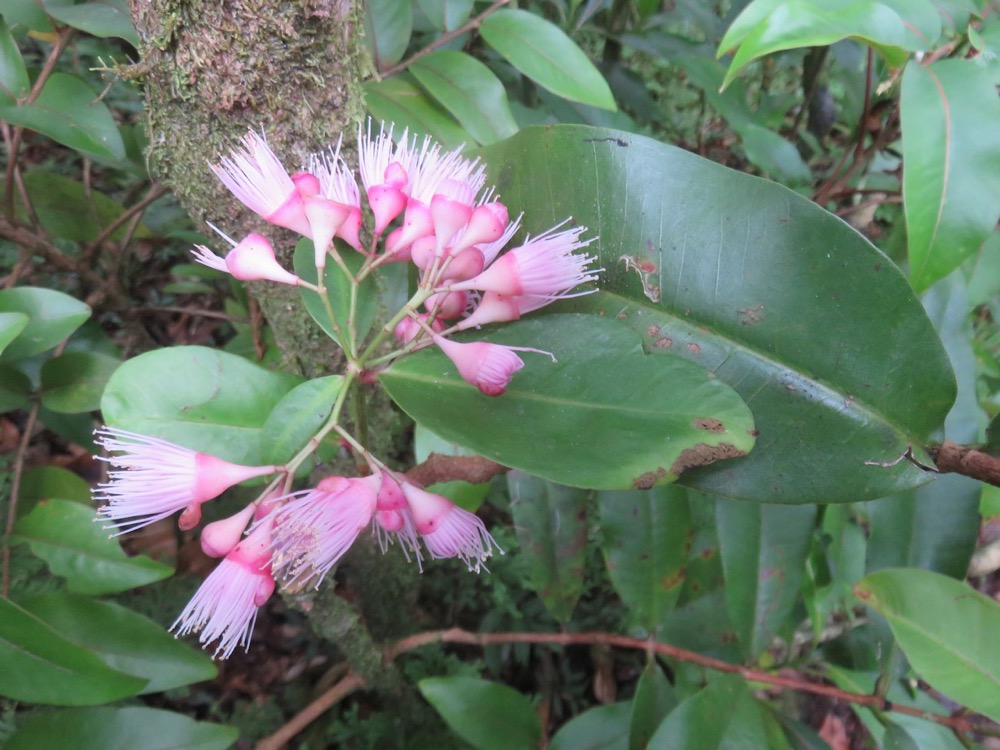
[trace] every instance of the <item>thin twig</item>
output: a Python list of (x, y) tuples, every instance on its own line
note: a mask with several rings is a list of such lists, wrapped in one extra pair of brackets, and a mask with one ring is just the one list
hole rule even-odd
[(873, 48), (869, 47), (867, 53), (865, 87), (863, 105), (863, 109), (858, 126), (858, 135), (854, 153), (855, 161), (859, 160), (862, 155), (864, 147), (865, 137), (868, 130), (868, 122), (871, 111), (871, 103), (872, 83), (874, 72), (874, 52)]
[(444, 34), (435, 40), (431, 44), (415, 53), (405, 60), (385, 70), (379, 72), (382, 77), (388, 77), (405, 69), (414, 62), (429, 54), (453, 39), (479, 26), (485, 18), (508, 4), (512, 0), (497, 0), (482, 13), (470, 19), (466, 23), (452, 31)]
[(423, 646), (438, 643), (458, 643), (483, 647), (491, 645), (521, 643), (548, 645), (596, 645), (654, 652), (658, 654), (721, 672), (737, 674), (749, 681), (823, 696), (836, 701), (856, 704), (882, 711), (891, 711), (916, 717), (948, 727), (957, 732), (974, 732), (1000, 737), (1000, 730), (972, 722), (965, 717), (940, 715), (909, 706), (894, 703), (878, 695), (853, 693), (828, 685), (744, 667), (660, 642), (599, 632), (581, 633), (539, 633), (525, 632), (503, 633), (475, 633), (456, 628), (445, 630), (424, 632), (402, 639), (384, 650), (384, 660), (389, 662), (406, 652)]
[(148, 206), (170, 191), (158, 183), (154, 182), (144, 197), (136, 203), (132, 205), (101, 231), (97, 238), (84, 249), (82, 257), (89, 260), (103, 244), (116, 230), (130, 221), (137, 221)]
[(351, 693), (365, 685), (364, 680), (358, 675), (352, 672), (347, 675), (320, 696), (275, 732), (261, 740), (256, 746), (255, 750), (279, 750), (287, 744), (290, 740), (334, 705)]
[(40, 400), (36, 400), (29, 411), (28, 416), (15, 458), (12, 477), (5, 529), (5, 538), (0, 555), (2, 559), (2, 584), (0, 584), (0, 596), (6, 599), (9, 595), (10, 585), (10, 537), (17, 519), (17, 508), (21, 481), (27, 453), (41, 406)]

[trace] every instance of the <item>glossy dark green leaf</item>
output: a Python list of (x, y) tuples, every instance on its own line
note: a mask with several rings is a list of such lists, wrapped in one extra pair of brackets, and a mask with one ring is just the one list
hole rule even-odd
[(282, 465), (289, 461), (319, 430), (328, 419), (343, 383), (343, 376), (329, 376), (308, 381), (291, 390), (273, 409), (263, 427), (262, 443), (264, 447), (263, 460), (265, 464)]
[(210, 657), (175, 638), (153, 621), (117, 604), (64, 593), (47, 593), (18, 601), (19, 605), (68, 640), (98, 656), (112, 669), (148, 681), (141, 694), (154, 693), (214, 678), (218, 672)]
[(411, 64), (408, 69), (421, 85), (448, 110), (478, 144), (490, 144), (508, 137), (517, 131), (518, 127), (510, 111), (506, 91), (502, 83), (487, 66), (465, 53), (446, 50), (440, 50), (418, 60)]
[(407, 75), (403, 74), (376, 82), (369, 82), (364, 85), (365, 97), (369, 112), (374, 119), (394, 123), (398, 129), (407, 128), (411, 135), (429, 135), (448, 149), (456, 148), (470, 141), (470, 136), (454, 122), (450, 115), (442, 109)]
[(789, 3), (767, 0), (748, 7), (734, 23), (720, 44), (719, 55), (739, 44), (723, 85), (728, 85), (748, 64), (764, 56), (789, 49), (830, 45), (845, 39), (855, 39), (873, 47), (885, 57), (890, 66), (897, 67), (905, 62), (908, 49), (916, 42), (918, 49), (926, 49), (928, 45), (921, 40), (908, 37), (906, 24), (897, 12), (883, 3), (846, 0), (793, 0)]
[(581, 48), (558, 27), (540, 16), (525, 10), (502, 9), (484, 19), (478, 30), (485, 41), (511, 63), (518, 71), (558, 96), (592, 106), (613, 111), (617, 108), (611, 91), (606, 81)]
[(6, 22), (0, 16), (0, 103), (9, 104), (28, 93), (30, 82), (19, 48)]
[(39, 501), (49, 499), (66, 500), (91, 505), (91, 487), (81, 476), (59, 466), (37, 466), (25, 471), (22, 477), (17, 510), (19, 518), (30, 512)]
[(66, 338), (89, 318), (91, 313), (90, 307), (66, 294), (50, 289), (30, 287), (17, 287), (0, 291), (0, 313), (20, 313), (28, 316), (29, 322), (3, 351), (4, 360), (14, 360), (35, 355), (52, 348)]
[[(125, 208), (118, 202), (94, 189), (86, 187), (80, 180), (74, 179), (45, 170), (36, 170), (25, 173), (24, 181), (34, 209), (40, 222), (51, 235), (69, 240), (88, 242), (96, 240), (103, 230), (125, 212)], [(149, 228), (141, 221), (135, 228), (134, 237), (142, 238), (151, 236)], [(129, 230), (127, 223), (110, 234), (113, 239), (121, 240)]]
[(116, 593), (157, 581), (172, 575), (173, 569), (142, 555), (127, 557), (116, 538), (109, 537), (109, 533), (97, 521), (96, 512), (83, 504), (66, 500), (49, 499), (40, 501), (31, 512), (19, 520), (15, 527), (15, 540), (27, 543), (34, 554), (45, 560), (54, 574), (66, 577), (69, 591), (90, 595)]
[[(319, 295), (308, 289), (300, 287), (301, 298), (310, 315), (327, 334), (346, 349), (343, 336), (348, 336), (350, 321), (352, 280), (336, 262), (329, 258), (324, 273), (325, 284), (337, 327), (331, 321)], [(360, 286), (357, 292), (357, 305), (353, 322), (356, 335), (355, 348), (362, 342), (374, 323), (377, 307), (377, 301), (374, 277), (369, 275)], [(317, 280), (314, 249), (311, 240), (301, 240), (296, 247), (294, 258), (294, 272), (308, 282), (315, 284)], [(340, 246), (340, 254), (346, 267), (353, 274), (359, 270), (364, 260), (360, 254)]]
[(886, 618), (900, 646), (915, 671), (935, 689), (956, 701), (995, 720), (1000, 720), (1000, 653), (996, 648), (996, 633), (1000, 631), (1000, 604), (976, 591), (964, 583), (933, 572), (906, 568), (882, 570), (864, 578), (855, 586), (855, 594), (864, 603)]
[(25, 407), (29, 404), (33, 389), (30, 379), (16, 367), (0, 363), (0, 413), (6, 412)]
[(0, 353), (2, 353), (11, 342), (28, 326), (30, 319), (27, 314), (19, 311), (13, 311), (11, 312), (0, 312)]
[(649, 750), (741, 750), (747, 748), (767, 748), (771, 750), (783, 750), (788, 747), (787, 739), (768, 708), (758, 701), (742, 678), (734, 675), (721, 675), (713, 680), (708, 686), (682, 703), (668, 715), (648, 744)]
[(548, 750), (628, 750), (632, 706), (631, 702), (619, 702), (613, 704), (594, 707), (576, 716), (560, 728), (551, 739)]
[(630, 725), (629, 750), (645, 750), (651, 738), (665, 717), (677, 706), (678, 700), (672, 685), (668, 682), (659, 664), (654, 660), (647, 664), (638, 682), (633, 700), (633, 707)]
[(66, 639), (47, 624), (8, 599), (0, 598), (0, 694), (13, 700), (58, 705), (96, 705), (136, 694), (146, 686), (146, 681), (111, 669), (98, 656)]
[(1000, 132), (987, 124), (1000, 118), (1000, 102), (995, 95), (995, 82), (989, 71), (974, 60), (953, 59), (939, 61), (927, 67), (912, 61), (904, 72), (900, 100), (904, 159), (906, 163), (903, 184), (911, 283), (920, 292), (958, 267), (961, 262), (975, 253), (993, 230), (1000, 215)]
[(788, 619), (797, 602), (816, 517), (816, 508), (810, 505), (788, 506), (749, 503), (719, 499), (716, 504), (720, 549), (725, 577), (727, 607), (746, 657), (751, 661), (770, 645), (780, 629), (788, 625)]
[(685, 567), (691, 553), (692, 536), (689, 506), (685, 491), (675, 487), (661, 487), (651, 491), (603, 492), (598, 494), (603, 541), (602, 546), (609, 574), (616, 591), (629, 608), (629, 617), (651, 633), (656, 632), (665, 614), (673, 608), (680, 595), (686, 572)]
[(91, 0), (83, 4), (48, 7), (48, 12), (51, 17), (70, 27), (78, 29), (97, 37), (115, 37), (123, 39), (138, 49), (139, 39), (134, 26), (127, 0)]
[(38, 750), (42, 748), (72, 748), (76, 750), (213, 750), (225, 750), (233, 745), (239, 737), (238, 729), (217, 724), (196, 721), (183, 715), (164, 710), (133, 706), (122, 708), (105, 707), (86, 709), (67, 709), (38, 715), (27, 719), (5, 745), (5, 750)]
[(483, 680), (463, 677), (425, 678), (418, 683), (420, 691), (454, 732), (479, 750), (533, 750), (537, 748), (541, 735), (540, 719), (531, 702), (522, 694), (508, 686)]
[(400, 61), (405, 53), (411, 37), (413, 24), (412, 13), (412, 3), (395, 0), (369, 0), (365, 5), (365, 39), (369, 46), (377, 69), (384, 70)]
[(113, 160), (123, 160), (126, 156), (124, 145), (113, 116), (107, 106), (99, 100), (98, 94), (89, 88), (81, 79), (67, 73), (55, 72), (50, 76), (36, 100), (31, 104), (0, 106), (0, 119), (7, 120), (10, 124), (32, 129), (72, 149)]
[(901, 726), (894, 724), (889, 724), (886, 728), (882, 743), (883, 750), (920, 750), (914, 739)]
[(763, 502), (794, 503), (837, 502), (881, 497), (927, 482), (926, 473), (904, 460), (890, 467), (865, 462), (894, 462), (911, 446), (919, 446), (940, 426), (954, 398), (954, 378), (938, 337), (907, 281), (885, 256), (842, 221), (782, 186), (732, 171), (681, 150), (624, 132), (573, 126), (524, 129), (506, 142), (479, 150), (500, 193), (512, 211), (527, 210), (525, 231), (539, 232), (570, 215), (600, 237), (601, 290), (559, 307), (611, 316), (638, 331), (651, 354), (676, 354), (703, 365), (743, 396), (753, 412), (759, 437), (750, 455), (690, 472), (681, 482), (707, 492)]
[(551, 614), (562, 623), (569, 621), (585, 585), (584, 570), (587, 535), (587, 508), (589, 492), (556, 484), (513, 470), (506, 475), (514, 525), (522, 555), (527, 559), (532, 587), (543, 601)]
[(109, 379), (122, 362), (117, 358), (95, 352), (81, 351), (72, 351), (47, 360), (41, 369), (42, 403), (50, 410), (61, 413), (76, 413), (93, 411), (99, 408), (104, 389)]
[(263, 428), (273, 408), (301, 379), (295, 376), (269, 371), (240, 357), (204, 347), (183, 346), (149, 352), (126, 361), (109, 380), (101, 404), (104, 417), (109, 425), (174, 442), (190, 449), (209, 453), (232, 462), (248, 465), (263, 465)]
[(742, 400), (729, 388), (700, 368), (678, 357), (652, 357), (643, 353), (636, 335), (615, 321), (585, 315), (562, 315), (523, 320), (489, 333), (479, 333), (474, 336), (498, 344), (537, 348), (555, 354), (556, 363), (543, 354), (524, 352), (525, 363), (503, 395), (490, 399), (460, 377), (453, 363), (436, 347), (429, 347), (399, 360), (379, 376), (394, 401), (413, 418), (447, 440), (458, 443), (504, 465), (570, 486), (605, 489), (644, 488), (672, 481), (689, 467), (746, 453), (752, 446), (752, 419)]

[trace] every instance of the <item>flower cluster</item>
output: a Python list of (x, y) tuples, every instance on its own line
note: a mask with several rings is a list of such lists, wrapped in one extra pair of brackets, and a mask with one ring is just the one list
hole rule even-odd
[[(423, 562), (422, 543), (431, 558), (460, 558), (471, 571), (478, 572), (497, 546), (481, 520), (444, 497), (422, 489), (400, 476), (382, 469), (368, 477), (327, 477), (310, 490), (286, 494), (268, 493), (233, 516), (205, 525), (200, 534), (201, 547), (207, 555), (221, 559), (171, 628), (181, 635), (199, 631), (202, 644), (218, 642), (215, 655), (227, 658), (237, 646), (248, 644), (258, 609), (269, 599), (278, 581), (284, 584), (319, 583), (367, 527), (371, 529), (383, 548), (397, 540), (408, 558)], [(114, 467), (108, 483), (99, 487), (96, 496), (106, 502), (98, 514), (120, 532), (135, 530), (182, 510), (178, 525), (185, 530), (197, 526), (201, 506), (244, 480), (282, 471), (280, 466), (249, 467), (233, 464), (208, 454), (192, 451), (162, 440), (106, 427), (97, 432), (98, 443), (111, 454), (102, 458)]]
[[(335, 236), (367, 258), (362, 275), (386, 262), (412, 262), (419, 270), (419, 293), (394, 321), (394, 332), (403, 353), (434, 343), (454, 362), (461, 376), (489, 396), (501, 395), (524, 362), (514, 351), (539, 351), (485, 343), (471, 344), (448, 341), (449, 334), (493, 323), (512, 321), (555, 300), (587, 293), (576, 288), (598, 278), (593, 256), (578, 252), (594, 240), (581, 240), (585, 227), (565, 227), (568, 220), (502, 253), (520, 227), (520, 217), (510, 222), (507, 207), (487, 188), (484, 165), (461, 156), (461, 149), (446, 151), (427, 137), (422, 141), (405, 133), (396, 143), (389, 128), (372, 135), (371, 123), (358, 133), (360, 187), (353, 171), (341, 155), (341, 142), (328, 153), (310, 156), (305, 170), (289, 175), (262, 136), (250, 131), (243, 139), (241, 148), (212, 168), (237, 199), (270, 223), (293, 230), (314, 242), (316, 269), (324, 269), (330, 256), (338, 259)], [(286, 284), (310, 286), (280, 265), (270, 244), (261, 234), (250, 234), (222, 258), (198, 245), (194, 256), (200, 262), (244, 280), (268, 280)], [(370, 244), (361, 243), (362, 189), (372, 216)]]

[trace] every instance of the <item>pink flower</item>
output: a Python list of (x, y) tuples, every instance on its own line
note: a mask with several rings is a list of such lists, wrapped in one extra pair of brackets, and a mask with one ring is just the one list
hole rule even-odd
[(210, 164), (211, 168), (234, 196), (250, 209), (269, 222), (289, 229), (305, 236), (311, 236), (309, 222), (305, 214), (302, 197), (296, 185), (262, 136), (250, 131), (241, 140), (242, 148), (234, 149), (229, 157), (223, 157), (218, 165)]
[(404, 481), (402, 490), (407, 500), (415, 529), (421, 536), (433, 559), (457, 557), (467, 564), (470, 571), (479, 572), (486, 559), (492, 556), (494, 546), (504, 554), (478, 517), (460, 508), (443, 496), (429, 492)]
[(491, 291), (505, 296), (522, 295), (545, 297), (552, 300), (573, 295), (568, 292), (580, 284), (596, 280), (597, 273), (588, 269), (596, 257), (573, 252), (590, 244), (593, 240), (581, 242), (578, 236), (587, 229), (582, 227), (556, 232), (558, 225), (504, 254), (479, 275), (466, 281), (450, 285), (450, 290), (472, 290)]
[(120, 533), (132, 531), (183, 510), (179, 524), (182, 529), (192, 529), (200, 520), (201, 504), (215, 498), (227, 489), (241, 482), (278, 471), (275, 466), (250, 467), (230, 463), (211, 455), (193, 451), (162, 440), (123, 430), (105, 427), (96, 431), (97, 441), (107, 452), (120, 454), (100, 458), (118, 469), (109, 472), (109, 483), (98, 486), (94, 494), (95, 500), (105, 504), (98, 513), (113, 523)]
[(243, 281), (266, 280), (295, 286), (301, 282), (298, 276), (287, 271), (278, 263), (271, 243), (261, 235), (252, 233), (238, 243), (223, 259), (204, 246), (196, 245), (193, 253), (197, 262), (219, 271), (230, 273), (235, 278)]
[(546, 354), (556, 361), (551, 353), (536, 349), (524, 347), (511, 347), (484, 342), (462, 343), (451, 341), (439, 335), (434, 335), (433, 340), (452, 361), (463, 379), (475, 386), (486, 396), (499, 396), (505, 391), (515, 373), (524, 367), (524, 362), (514, 351), (529, 351)]
[(207, 578), (170, 628), (180, 636), (200, 631), (199, 642), (204, 645), (219, 640), (213, 657), (228, 658), (238, 645), (248, 647), (258, 610), (269, 598), (275, 589), (275, 582), (271, 573), (270, 552), (271, 520), (267, 518), (255, 527), (248, 537), (234, 547)]
[(345, 554), (363, 529), (369, 525), (376, 511), (378, 493), (382, 479), (378, 474), (363, 478), (328, 477), (320, 481), (315, 489), (290, 495), (288, 502), (275, 512), (275, 529), (272, 544), (276, 576), (287, 582), (295, 583), (307, 580), (318, 574), (317, 588), (325, 575)]
[(548, 304), (552, 302), (551, 298), (526, 295), (510, 296), (505, 296), (492, 292), (485, 292), (473, 312), (455, 326), (459, 331), (496, 322), (507, 322), (517, 320), (523, 315)]
[(359, 235), (361, 216), (359, 188), (352, 172), (340, 155), (341, 141), (337, 142), (336, 149), (329, 154), (314, 155), (310, 157), (309, 170), (318, 176), (318, 194), (305, 199), (305, 212), (309, 220), (312, 232), (311, 236), (316, 249), (317, 267), (324, 268), (326, 253), (334, 236), (339, 236), (356, 249), (361, 249)]
[(462, 232), (456, 236), (452, 254), (474, 245), (493, 243), (502, 238), (509, 224), (509, 215), (506, 206), (498, 201), (493, 201), (476, 206)]
[(226, 555), (239, 543), (248, 524), (254, 517), (258, 507), (256, 503), (251, 503), (238, 513), (224, 519), (207, 524), (202, 530), (199, 541), (203, 551), (207, 556), (219, 558)]

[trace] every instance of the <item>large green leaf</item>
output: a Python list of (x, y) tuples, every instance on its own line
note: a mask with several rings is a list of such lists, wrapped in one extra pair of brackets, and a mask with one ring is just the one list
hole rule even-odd
[(668, 713), (676, 707), (678, 700), (673, 687), (667, 679), (656, 660), (650, 660), (647, 664), (637, 684), (633, 702), (633, 708), (630, 725), (629, 744), (630, 750), (645, 750), (650, 739)]
[(20, 97), (26, 95), (30, 87), (30, 82), (24, 62), (21, 56), (19, 48), (4, 19), (0, 16), (0, 103), (10, 104)]
[(194, 649), (172, 636), (160, 626), (147, 618), (117, 604), (59, 592), (38, 595), (18, 602), (20, 606), (58, 632), (66, 639), (98, 656), (111, 668), (148, 681), (142, 694), (158, 692), (214, 678), (217, 672), (213, 662), (204, 652)]
[(92, 0), (83, 4), (48, 7), (48, 12), (51, 17), (71, 27), (76, 28), (98, 37), (117, 37), (125, 40), (138, 49), (139, 39), (132, 21), (128, 3), (124, 0)]
[(607, 82), (579, 46), (555, 25), (538, 15), (525, 10), (503, 9), (485, 18), (479, 28), (482, 38), (509, 61), (518, 71), (558, 96), (574, 101), (609, 110), (616, 110), (615, 101)]
[(452, 362), (435, 346), (398, 360), (379, 379), (403, 411), (441, 436), (503, 464), (570, 486), (605, 489), (646, 488), (673, 480), (689, 467), (744, 454), (752, 448), (752, 419), (744, 403), (734, 391), (696, 365), (677, 357), (652, 357), (642, 352), (638, 336), (617, 322), (584, 315), (562, 315), (523, 320), (479, 337), (499, 344), (535, 347), (556, 355), (557, 363), (542, 354), (525, 353), (526, 363), (503, 395), (491, 399), (460, 378)]
[[(125, 209), (120, 203), (78, 180), (41, 169), (34, 169), (24, 174), (24, 182), (38, 219), (48, 233), (56, 237), (83, 242), (93, 242), (104, 229), (124, 213)], [(142, 238), (150, 236), (151, 232), (145, 224), (138, 223), (133, 236)], [(129, 230), (127, 223), (110, 234), (113, 239), (121, 240)]]
[(562, 622), (569, 621), (585, 585), (584, 568), (587, 537), (587, 512), (588, 492), (552, 483), (520, 472), (512, 471), (506, 475), (513, 519), (522, 555), (527, 560), (532, 586), (554, 617)]
[(725, 596), (730, 617), (735, 625), (744, 653), (750, 661), (769, 646), (779, 629), (788, 625), (787, 620), (797, 602), (816, 517), (816, 508), (808, 505), (791, 507), (766, 504), (756, 504), (720, 500), (716, 504), (720, 549), (725, 577)]
[[(929, 49), (930, 42), (909, 20), (904, 18), (887, 3), (852, 0), (796, 0), (781, 2), (774, 0), (759, 0), (749, 6), (736, 20), (719, 45), (719, 55), (738, 45), (723, 85), (727, 85), (751, 62), (767, 55), (790, 49), (831, 45), (848, 37), (864, 42), (880, 52), (892, 67), (899, 67), (906, 61), (908, 49)], [(925, 31), (935, 37), (940, 34), (940, 21), (927, 0), (907, 0), (920, 18), (923, 26), (936, 23), (936, 31), (928, 27)]]
[(50, 77), (34, 102), (30, 104), (0, 106), (0, 117), (13, 125), (30, 128), (72, 149), (114, 160), (123, 160), (126, 156), (125, 147), (113, 116), (107, 106), (81, 79), (67, 73), (55, 72)]
[(68, 500), (49, 499), (40, 501), (27, 515), (20, 519), (15, 527), (15, 540), (26, 542), (35, 554), (45, 560), (54, 574), (67, 577), (69, 591), (92, 595), (120, 592), (166, 578), (174, 572), (171, 568), (142, 555), (130, 557), (125, 554), (116, 538), (112, 538), (97, 522), (96, 512), (86, 505)]
[(443, 105), (479, 144), (490, 144), (510, 136), (518, 129), (510, 110), (505, 88), (493, 72), (484, 64), (467, 54), (448, 50), (440, 50), (416, 61), (409, 66), (409, 70), (422, 86)]
[(956, 701), (995, 720), (1000, 720), (1000, 653), (996, 648), (996, 636), (1000, 629), (1000, 604), (974, 590), (965, 583), (933, 572), (916, 569), (901, 568), (878, 571), (861, 580), (855, 588), (855, 596), (887, 619), (895, 637), (914, 670), (934, 688)]
[(25, 312), (13, 311), (11, 312), (0, 312), (0, 353), (2, 353), (6, 348), (27, 326), (30, 320), (29, 316)]
[[(3, 359), (14, 360), (38, 354), (51, 348), (66, 338), (89, 318), (91, 313), (90, 307), (70, 296), (54, 290), (31, 287), (17, 287), (0, 291), (0, 313), (21, 313), (29, 317), (27, 325), (20, 330), (16, 337), (3, 351)], [(15, 328), (21, 326), (15, 316), (10, 324)]]
[(273, 408), (301, 379), (295, 376), (271, 372), (237, 356), (203, 347), (185, 346), (148, 352), (125, 362), (109, 380), (101, 404), (105, 420), (111, 426), (171, 441), (193, 450), (203, 451), (232, 462), (251, 465), (263, 465), (263, 428)]
[(911, 282), (919, 292), (958, 267), (961, 262), (976, 252), (993, 230), (1000, 215), (1000, 130), (989, 125), (1000, 120), (1000, 104), (992, 74), (975, 60), (954, 59), (939, 61), (927, 67), (912, 61), (904, 71), (900, 102), (904, 161), (903, 190), (909, 253)]
[(594, 707), (576, 716), (560, 728), (552, 738), (549, 744), (549, 750), (629, 750), (629, 741), (632, 706), (631, 702), (619, 702), (613, 704)]
[(769, 709), (755, 699), (749, 687), (741, 678), (734, 675), (722, 675), (713, 680), (707, 687), (682, 703), (668, 715), (648, 744), (649, 750), (741, 750), (747, 748), (767, 748), (771, 750), (782, 750), (788, 747), (784, 734)]
[(102, 394), (109, 379), (122, 362), (117, 358), (95, 352), (83, 351), (72, 351), (47, 360), (41, 368), (42, 402), (45, 407), (55, 412), (64, 413), (76, 413), (93, 411), (99, 408)]
[(692, 535), (690, 512), (686, 492), (678, 487), (661, 487), (649, 492), (601, 492), (598, 497), (603, 538), (602, 546), (609, 574), (616, 591), (629, 608), (631, 619), (651, 633), (655, 633), (664, 617), (677, 603), (686, 575), (686, 565), (691, 555)]
[(616, 318), (641, 334), (651, 354), (678, 354), (700, 364), (737, 390), (753, 411), (759, 436), (751, 455), (690, 472), (681, 481), (706, 492), (765, 502), (792, 503), (834, 502), (882, 497), (927, 481), (924, 472), (904, 460), (891, 467), (865, 464), (898, 460), (911, 445), (916, 450), (941, 423), (954, 397), (954, 381), (945, 351), (912, 290), (893, 263), (844, 222), (784, 187), (721, 167), (682, 150), (624, 132), (574, 126), (524, 129), (506, 142), (480, 150), (499, 192), (513, 212), (528, 208), (525, 230), (537, 233), (570, 215), (597, 235), (604, 273), (600, 292), (573, 300), (562, 307)]
[(373, 60), (378, 70), (384, 70), (400, 61), (404, 55), (411, 37), (413, 24), (412, 3), (395, 0), (369, 0), (365, 5), (365, 39), (371, 51)]
[(114, 670), (105, 664), (98, 656), (66, 639), (42, 620), (5, 598), (0, 598), (0, 695), (16, 700), (57, 705), (94, 705), (137, 694), (146, 685), (146, 681)]
[(446, 148), (456, 148), (471, 140), (463, 129), (455, 124), (451, 116), (437, 105), (409, 76), (402, 74), (381, 81), (365, 83), (364, 90), (369, 113), (377, 120), (395, 123), (398, 129), (407, 128), (411, 135), (430, 135)]
[(273, 409), (263, 427), (262, 442), (264, 449), (262, 460), (267, 464), (281, 465), (289, 461), (319, 430), (328, 419), (343, 383), (343, 376), (335, 375), (308, 381), (292, 389)]
[(453, 730), (478, 750), (532, 750), (537, 747), (541, 736), (540, 720), (532, 704), (525, 696), (508, 686), (483, 680), (463, 677), (425, 678), (418, 683), (420, 691)]
[(164, 710), (136, 706), (121, 708), (104, 707), (85, 709), (66, 709), (33, 716), (22, 723), (16, 733), (5, 743), (4, 750), (37, 750), (41, 748), (72, 748), (76, 750), (192, 750), (225, 750), (233, 745), (239, 737), (238, 729), (216, 724), (196, 721), (183, 715)]

